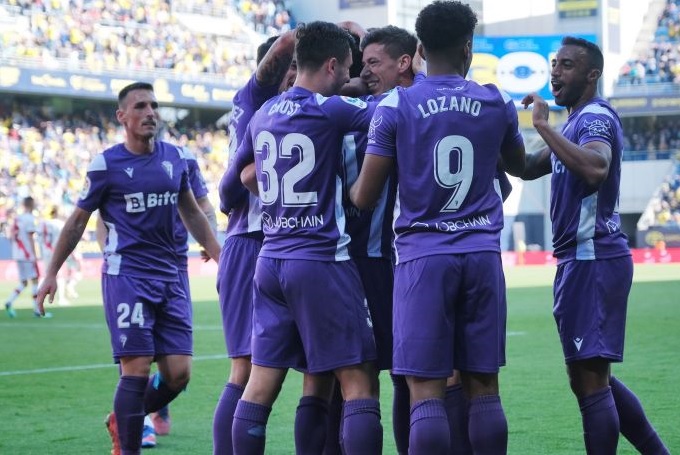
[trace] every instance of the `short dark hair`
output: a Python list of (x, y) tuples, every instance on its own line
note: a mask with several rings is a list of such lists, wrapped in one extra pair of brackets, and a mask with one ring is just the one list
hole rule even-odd
[(361, 38), (357, 35), (353, 33), (348, 31), (349, 34), (352, 39), (350, 43), (350, 49), (352, 56), (353, 61), (349, 71), (350, 73), (350, 78), (359, 77), (361, 72), (363, 68), (362, 59), (362, 50), (360, 46)]
[(369, 44), (383, 44), (386, 53), (393, 59), (396, 59), (405, 54), (407, 54), (413, 57), (417, 49), (417, 38), (410, 32), (402, 28), (391, 25), (372, 29), (362, 38), (361, 47), (362, 52)]
[(585, 39), (572, 36), (564, 36), (561, 42), (562, 46), (571, 45), (580, 47), (584, 49), (588, 56), (588, 62), (591, 69), (598, 69), (602, 74), (604, 65), (604, 57), (598, 45)]
[(137, 90), (148, 90), (153, 92), (153, 86), (151, 83), (143, 82), (135, 82), (128, 85), (121, 89), (118, 95), (118, 103), (120, 107), (124, 100), (130, 92)]
[(278, 38), (278, 36), (272, 36), (258, 46), (257, 51), (256, 58), (256, 62), (259, 66), (259, 64), (273, 44)]
[(320, 21), (316, 21), (305, 24), (297, 26), (296, 37), (295, 53), (298, 69), (315, 70), (319, 69), (324, 62), (330, 58), (335, 58), (340, 61), (344, 61), (350, 53), (352, 39), (350, 34), (338, 26), (332, 23)]
[(439, 0), (432, 3), (423, 8), (418, 15), (415, 25), (417, 35), (425, 49), (429, 51), (438, 52), (461, 45), (473, 37), (475, 27), (477, 23), (477, 16), (469, 6), (458, 1), (443, 1)]

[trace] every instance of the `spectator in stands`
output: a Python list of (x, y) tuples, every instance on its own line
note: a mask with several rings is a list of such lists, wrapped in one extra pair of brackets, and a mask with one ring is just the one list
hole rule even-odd
[(674, 175), (667, 177), (660, 187), (658, 196), (654, 204), (654, 215), (655, 225), (659, 226), (680, 227), (680, 166), (678, 166)]
[(654, 40), (646, 54), (638, 56), (638, 58), (624, 64), (619, 73), (618, 85), (622, 86), (649, 83), (680, 83), (678, 62), (680, 61), (680, 49), (677, 44), (680, 39), (680, 18), (678, 0), (667, 0), (667, 4), (659, 19)]
[[(86, 69), (94, 72), (134, 70), (168, 70), (178, 76), (187, 77), (209, 74), (222, 75), (239, 84), (244, 83), (255, 68), (253, 45), (241, 42), (236, 36), (220, 36), (190, 29), (182, 23), (173, 8), (174, 2), (164, 0), (138, 5), (117, 0), (105, 0), (101, 2), (37, 2), (29, 6), (21, 5), (20, 14), (28, 19), (28, 29), (25, 34), (10, 30), (0, 32), (0, 57), (30, 59), (43, 66), (53, 68), (65, 65), (70, 69)], [(290, 29), (295, 24), (283, 1), (267, 0), (244, 0), (238, 2), (238, 10), (252, 28), (264, 35), (274, 35)], [(213, 13), (228, 19), (234, 15), (234, 10), (224, 6)], [(179, 5), (185, 10), (210, 5), (208, 1), (195, 1), (190, 5)]]
[[(7, 159), (0, 160), (0, 210), (5, 212), (10, 208), (20, 206), (22, 198), (30, 195), (34, 198), (38, 207), (63, 206), (66, 212), (75, 204), (87, 164), (97, 152), (123, 140), (124, 134), (122, 128), (114, 124), (113, 119), (94, 109), (80, 114), (49, 116), (43, 106), (31, 103), (26, 97), (19, 99), (7, 97), (0, 101), (0, 148), (8, 151)], [(169, 128), (162, 133), (162, 140), (179, 145), (196, 155), (200, 167), (207, 183), (218, 182), (222, 174), (228, 148), (229, 140), (225, 132), (208, 128)], [(219, 221), (224, 224), (227, 218), (222, 216)], [(93, 232), (94, 224), (87, 228)]]

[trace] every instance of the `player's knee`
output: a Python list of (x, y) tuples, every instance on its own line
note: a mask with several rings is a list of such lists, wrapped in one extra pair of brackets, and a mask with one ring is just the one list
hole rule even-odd
[(242, 357), (240, 358), (233, 358), (228, 382), (237, 385), (244, 387), (248, 382), (250, 375), (252, 367), (249, 357)]
[(183, 390), (187, 387), (190, 380), (190, 369), (181, 369), (183, 370), (174, 371), (166, 377), (167, 376), (163, 375), (163, 380), (171, 390), (179, 391)]
[(303, 381), (303, 396), (314, 396), (329, 401), (332, 395), (335, 384), (335, 380), (334, 376), (330, 374), (313, 375), (305, 374)]
[(498, 395), (499, 393), (498, 375), (494, 373), (479, 373), (461, 372), (460, 375), (462, 384), (467, 395), (471, 398), (482, 396), (494, 395)]
[(577, 398), (583, 398), (599, 391), (609, 385), (609, 363), (606, 359), (598, 358), (588, 359), (576, 361), (567, 365), (567, 371), (571, 390)]
[(347, 401), (357, 399), (378, 399), (379, 393), (378, 373), (373, 364), (369, 362), (354, 366), (341, 368), (335, 371), (336, 376), (341, 386), (343, 398)]

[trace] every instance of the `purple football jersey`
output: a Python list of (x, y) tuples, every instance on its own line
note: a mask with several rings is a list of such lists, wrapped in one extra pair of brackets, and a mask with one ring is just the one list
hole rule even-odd
[[(233, 102), (233, 106), (228, 125), (230, 139), (229, 150), (230, 163), (232, 162), (236, 151), (245, 134), (246, 128), (253, 115), (262, 105), (267, 100), (277, 95), (278, 85), (262, 87), (258, 84), (254, 73), (247, 84), (236, 93)], [(229, 214), (229, 221), (226, 232), (227, 236), (261, 231), (261, 214), (257, 198), (244, 187), (229, 190), (239, 192), (238, 198), (241, 202), (236, 206), (232, 208)]]
[[(372, 210), (360, 210), (349, 201), (349, 197), (345, 198), (346, 231), (351, 239), (349, 249), (351, 257), (379, 257), (391, 259), (392, 255), (392, 213), (396, 191), (396, 176), (390, 176), (380, 197), (377, 202), (376, 207)], [(357, 179), (364, 159), (367, 142), (367, 130), (348, 133), (343, 139), (343, 165), (346, 194)], [(369, 96), (362, 97), (363, 101), (377, 102), (383, 99), (386, 94), (377, 97)]]
[(583, 180), (569, 171), (559, 160), (555, 154), (551, 154), (552, 169), (551, 192), (551, 212), (554, 254), (559, 263), (570, 260), (590, 260), (620, 257), (630, 254), (626, 235), (622, 232), (618, 206), (623, 145), (623, 132), (619, 117), (609, 104), (601, 98), (595, 98), (570, 114), (562, 130), (562, 134), (572, 142), (581, 146), (593, 141), (603, 142), (610, 146), (612, 155), (608, 176), (598, 189), (589, 188)]
[[(180, 150), (186, 161), (188, 173), (188, 183), (196, 199), (202, 198), (208, 195), (208, 189), (195, 156), (189, 149), (185, 150)], [(188, 261), (187, 253), (188, 251), (188, 232), (178, 213), (176, 231), (177, 244), (178, 266), (180, 270), (187, 271)]]
[(347, 248), (349, 237), (345, 231), (345, 219), (343, 207), (342, 150), (343, 137), (348, 132), (368, 128), (374, 106), (358, 99), (337, 96), (325, 97), (300, 87), (293, 88), (265, 103), (253, 117), (249, 126), (251, 134), (247, 134), (239, 148), (234, 165), (255, 160), (265, 238), (260, 256), (273, 258), (336, 261), (349, 259)]
[(104, 253), (103, 273), (155, 279), (169, 281), (177, 281), (177, 239), (176, 234), (178, 194), (189, 190), (187, 165), (180, 150), (174, 145), (157, 141), (152, 154), (138, 155), (130, 153), (123, 144), (117, 144), (95, 157), (88, 168), (85, 187), (77, 204), (79, 208), (91, 212), (98, 209), (108, 231)]
[(407, 89), (398, 88), (387, 96), (375, 111), (368, 136), (367, 153), (395, 158), (398, 177), (398, 187), (394, 215), (396, 259), (398, 263), (430, 255), (484, 251), (500, 251), (500, 232), (503, 226), (502, 201), (496, 178), (496, 166), (502, 149), (521, 147), (522, 138), (518, 128), (517, 112), (510, 97), (490, 84), (483, 86), (458, 76), (432, 76)]

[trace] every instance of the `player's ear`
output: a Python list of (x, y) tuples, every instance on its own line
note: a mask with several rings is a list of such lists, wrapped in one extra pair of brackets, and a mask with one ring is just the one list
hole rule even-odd
[(597, 81), (601, 76), (601, 71), (598, 69), (591, 69), (588, 73), (587, 77), (589, 82), (591, 82), (596, 83)]
[(325, 66), (326, 71), (330, 74), (334, 74), (335, 73), (338, 62), (336, 58), (335, 57), (331, 57), (326, 61)]
[(121, 109), (117, 109), (116, 112), (116, 118), (121, 125), (123, 124), (124, 114), (124, 113)]
[(399, 72), (402, 73), (406, 72), (410, 70), (412, 65), (412, 58), (409, 54), (405, 54), (401, 56), (400, 56), (398, 60), (398, 64)]
[(472, 56), (472, 44), (471, 40), (467, 40), (464, 45), (463, 48), (463, 53), (464, 61), (468, 62), (467, 61), (471, 60)]

